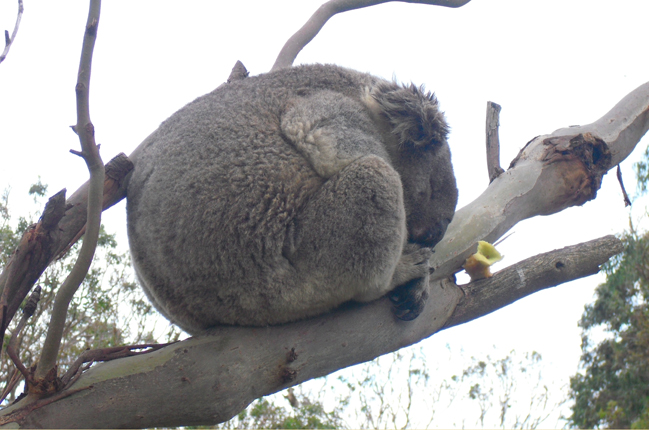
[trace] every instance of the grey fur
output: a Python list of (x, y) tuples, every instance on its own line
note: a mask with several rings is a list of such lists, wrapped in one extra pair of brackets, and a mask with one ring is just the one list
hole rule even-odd
[(368, 301), (377, 299), (403, 283), (427, 276), (430, 247), (440, 240), (455, 211), (457, 192), (446, 137), (448, 128), (433, 96), (414, 86), (404, 87), (372, 76), (331, 65), (300, 66), (232, 82), (192, 102), (167, 119), (145, 142), (129, 184), (127, 206), (129, 241), (136, 273), (144, 290), (159, 311), (192, 335), (219, 324), (263, 326), (283, 323), (324, 313), (349, 300)]

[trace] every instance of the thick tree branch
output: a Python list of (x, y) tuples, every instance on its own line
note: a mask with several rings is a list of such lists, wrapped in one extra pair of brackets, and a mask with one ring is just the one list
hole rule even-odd
[(611, 153), (611, 166), (617, 165), (627, 157), (633, 150), (638, 142), (649, 129), (649, 81), (630, 93), (614, 106), (610, 111), (597, 121), (587, 125), (560, 129), (551, 134), (555, 136), (569, 135), (590, 133), (601, 138), (609, 145)]
[[(71, 389), (92, 388), (37, 410), (17, 422), (22, 426), (65, 427), (142, 427), (211, 424), (229, 419), (256, 398), (360, 362), (414, 343), (440, 329), (462, 295), (449, 281), (442, 281), (431, 288), (435, 299), (414, 322), (398, 321), (392, 314), (390, 301), (385, 299), (366, 305), (352, 305), (333, 313), (309, 320), (287, 325), (263, 328), (221, 327), (206, 335), (198, 336), (151, 353), (100, 364), (90, 369), (73, 385)], [(21, 403), (4, 410), (3, 415), (17, 413)]]
[(556, 286), (569, 281), (598, 273), (600, 266), (613, 256), (623, 251), (622, 242), (614, 236), (610, 235), (598, 239), (531, 257), (498, 272), (493, 277), (477, 281), (461, 287), (465, 294), (458, 304), (452, 316), (446, 323), (444, 329), (464, 323), (488, 314), (531, 294), (547, 288)]
[[(390, 301), (385, 298), (366, 305), (353, 304), (330, 314), (302, 322), (266, 328), (220, 327), (206, 334), (177, 343), (152, 353), (100, 364), (83, 374), (72, 388), (76, 390), (87, 388), (78, 394), (25, 415), (21, 414), (17, 405), (4, 413), (23, 417), (17, 422), (24, 427), (146, 427), (212, 424), (228, 420), (255, 399), (305, 381), (404, 347), (429, 336), (439, 330), (481, 316), (543, 288), (597, 272), (599, 264), (620, 250), (620, 241), (611, 236), (599, 240), (553, 252), (522, 262), (495, 275), (491, 280), (479, 281), (464, 287), (466, 296), (451, 281), (445, 280), (431, 284), (431, 303), (415, 321), (407, 322), (397, 320), (392, 313)], [(532, 261), (540, 263), (542, 267), (533, 267)]]
[(286, 43), (280, 52), (276, 61), (271, 70), (274, 71), (291, 66), (299, 53), (318, 33), (330, 18), (339, 13), (376, 5), (392, 1), (398, 1), (410, 3), (434, 5), (457, 8), (463, 6), (471, 0), (330, 0), (322, 5), (311, 17), (304, 26), (297, 31)]
[(5, 47), (3, 51), (0, 55), (0, 64), (4, 61), (17, 35), (24, 9), (22, 0), (18, 0), (18, 11), (15, 26), (10, 37), (7, 30), (5, 30)]
[(536, 137), (524, 147), (506, 172), (493, 181), (483, 194), (471, 203), (457, 211), (443, 239), (436, 247), (430, 266), (434, 268), (433, 279), (442, 279), (453, 274), (474, 251), (476, 242), (482, 240), (493, 243), (517, 223), (532, 216), (553, 214), (571, 206), (580, 205), (596, 197), (603, 174), (627, 157), (649, 128), (649, 82), (639, 87), (621, 100), (612, 110), (595, 122), (586, 126), (560, 129), (551, 134)]

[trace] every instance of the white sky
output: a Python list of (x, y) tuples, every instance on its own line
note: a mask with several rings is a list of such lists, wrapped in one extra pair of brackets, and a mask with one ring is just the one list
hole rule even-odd
[[(565, 126), (594, 122), (626, 94), (649, 79), (649, 56), (646, 49), (649, 2), (626, 0), (475, 0), (458, 10), (395, 2), (336, 16), (300, 55), (297, 63), (334, 63), (405, 82), (412, 81), (435, 91), (452, 127), (450, 141), (462, 206), (476, 198), (488, 184), (484, 151), (485, 109), (488, 100), (501, 104), (501, 162), (504, 168), (529, 139)], [(109, 0), (103, 3), (91, 83), (91, 114), (104, 162), (120, 152), (130, 153), (162, 121), (186, 103), (216, 87), (226, 79), (236, 60), (241, 60), (253, 75), (268, 71), (285, 40), (316, 10), (322, 0), (216, 1)], [(81, 42), (87, 14), (87, 2), (25, 1), (25, 11), (18, 36), (6, 60), (0, 66), (0, 189), (11, 185), (13, 211), (16, 215), (30, 200), (25, 194), (39, 174), (51, 193), (66, 187), (70, 195), (88, 176), (83, 160), (67, 152), (80, 146), (68, 126), (76, 122), (74, 88)], [(448, 342), (454, 350), (463, 349), (468, 356), (497, 351), (539, 351), (554, 370), (547, 378), (565, 379), (576, 371), (580, 350), (580, 331), (576, 324), (602, 276), (595, 276), (535, 294), (489, 316), (433, 336), (425, 342), (431, 356)], [(542, 252), (622, 231), (627, 228), (630, 211), (624, 207), (614, 172), (606, 176), (596, 200), (557, 215), (524, 221), (514, 228), (515, 234), (498, 247), (506, 257), (501, 267)], [(103, 215), (107, 230), (119, 232), (118, 240), (126, 246), (124, 202)], [(634, 193), (633, 165), (649, 142), (645, 139), (621, 167), (629, 193)], [(0, 1), (0, 30), (13, 30), (17, 1)], [(646, 210), (641, 199), (634, 206), (632, 217), (636, 219)]]

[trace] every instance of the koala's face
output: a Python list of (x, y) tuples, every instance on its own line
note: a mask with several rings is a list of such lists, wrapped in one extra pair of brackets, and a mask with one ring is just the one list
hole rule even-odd
[(452, 219), (456, 208), (458, 193), (450, 158), (450, 151), (447, 143), (443, 142), (421, 147), (414, 147), (406, 144), (401, 150), (397, 169), (400, 174), (404, 192), (404, 203), (407, 216), (407, 225), (409, 236), (409, 241), (432, 247), (442, 239), (448, 226)]

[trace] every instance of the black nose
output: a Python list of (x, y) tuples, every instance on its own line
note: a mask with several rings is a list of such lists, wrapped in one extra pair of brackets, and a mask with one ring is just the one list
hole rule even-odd
[(424, 245), (428, 247), (432, 247), (438, 243), (443, 238), (451, 219), (445, 219), (426, 229), (421, 228), (419, 229), (412, 229), (409, 239), (410, 241)]

